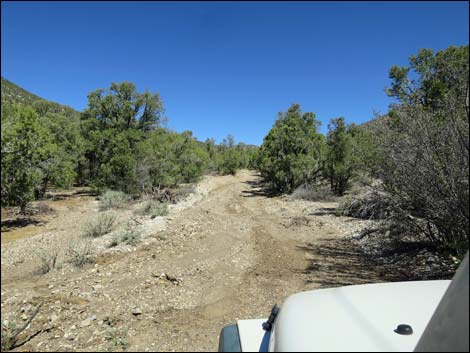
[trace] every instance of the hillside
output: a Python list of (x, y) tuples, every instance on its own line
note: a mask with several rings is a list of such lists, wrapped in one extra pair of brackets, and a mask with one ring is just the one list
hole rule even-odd
[(5, 101), (17, 103), (24, 105), (30, 105), (34, 102), (38, 100), (44, 100), (44, 99), (29, 92), (8, 80), (2, 77), (1, 80), (1, 98), (2, 102)]
[(388, 116), (387, 115), (384, 115), (377, 117), (370, 120), (359, 125), (372, 133), (376, 132), (378, 128), (380, 128), (386, 125)]
[(58, 113), (62, 113), (67, 115), (78, 114), (79, 112), (68, 106), (47, 100), (36, 95), (26, 90), (6, 79), (1, 76), (1, 99), (2, 103), (7, 102), (20, 104), (26, 106), (30, 106), (39, 101), (42, 102), (47, 102), (51, 107), (50, 111)]

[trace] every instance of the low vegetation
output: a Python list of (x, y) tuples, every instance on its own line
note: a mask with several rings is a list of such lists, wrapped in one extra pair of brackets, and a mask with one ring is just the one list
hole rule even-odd
[(90, 240), (77, 238), (72, 240), (69, 245), (66, 251), (67, 261), (71, 264), (77, 267), (83, 267), (85, 264), (93, 262), (94, 250), (92, 242)]
[(167, 203), (163, 203), (155, 200), (149, 200), (142, 203), (144, 204), (137, 209), (136, 209), (135, 213), (139, 215), (149, 215), (153, 218), (159, 216), (164, 216), (168, 214), (168, 207)]
[(110, 342), (110, 350), (116, 350), (121, 349), (119, 350), (125, 351), (127, 350), (129, 346), (127, 329), (123, 328), (112, 327), (106, 331), (105, 335), (105, 339), (109, 342)]
[(295, 189), (290, 196), (291, 199), (295, 200), (299, 199), (311, 201), (323, 201), (327, 202), (336, 200), (335, 196), (328, 187), (322, 186), (302, 185)]
[(45, 274), (53, 270), (58, 267), (59, 251), (60, 250), (55, 247), (54, 248), (45, 250), (46, 249), (40, 249), (36, 251), (37, 257), (39, 261), (39, 265), (38, 272), (40, 274)]
[(116, 214), (110, 212), (100, 214), (94, 219), (85, 224), (82, 234), (84, 237), (91, 238), (95, 238), (100, 237), (107, 234), (113, 230), (116, 223)]
[(363, 219), (374, 220), (382, 220), (391, 218), (393, 216), (397, 209), (388, 195), (384, 193), (380, 193), (375, 190), (369, 190), (358, 195), (348, 196), (341, 201), (336, 211), (337, 215), (342, 216), (346, 216)]
[(109, 246), (112, 247), (116, 246), (122, 243), (123, 244), (134, 246), (140, 243), (142, 234), (140, 230), (135, 222), (130, 221), (126, 224), (125, 228), (121, 229), (113, 238)]
[(130, 197), (121, 191), (107, 190), (100, 197), (99, 202), (99, 206), (100, 210), (118, 209), (125, 208), (130, 200)]

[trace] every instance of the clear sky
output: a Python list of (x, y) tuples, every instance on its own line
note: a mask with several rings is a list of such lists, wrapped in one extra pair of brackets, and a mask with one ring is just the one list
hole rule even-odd
[(156, 2), (1, 2), (1, 73), (3, 77), (40, 96), (82, 110), (86, 107), (88, 93), (94, 89), (109, 87), (111, 82), (133, 81), (139, 89), (159, 92), (165, 104), (169, 127), (177, 131), (191, 130), (201, 141), (213, 136), (218, 142), (230, 132), (237, 141), (259, 144), (272, 125), (279, 111), (284, 111), (293, 103), (300, 103), (304, 111), (313, 111), (322, 123), (321, 131), (325, 133), (329, 118), (343, 116), (347, 121), (359, 123), (373, 118), (373, 110), (385, 113), (390, 102), (383, 89), (388, 85), (388, 70), (393, 64), (406, 65), (409, 57), (421, 48), (443, 49), (451, 45), (463, 45), (469, 42), (469, 6), (466, 2)]

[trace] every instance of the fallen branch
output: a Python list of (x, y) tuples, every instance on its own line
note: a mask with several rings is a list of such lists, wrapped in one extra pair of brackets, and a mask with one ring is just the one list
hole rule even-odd
[(46, 330), (41, 329), (39, 330), (38, 330), (33, 334), (29, 336), (24, 340), (22, 342), (18, 343), (15, 342), (11, 349), (14, 349), (22, 346), (41, 333)]
[(2, 351), (5, 350), (10, 350), (14, 348), (18, 347), (24, 344), (32, 338), (41, 332), (43, 331), (41, 330), (40, 330), (18, 345), (16, 342), (16, 340), (19, 334), (23, 332), (30, 324), (37, 314), (38, 314), (39, 310), (43, 303), (41, 302), (34, 310), (30, 317), (26, 321), (23, 326), (18, 329), (10, 336), (8, 336), (4, 338), (2, 336)]
[(138, 220), (134, 217), (131, 217), (131, 220), (140, 225), (144, 224)]
[(356, 237), (355, 235), (355, 240), (361, 240), (365, 237), (374, 233), (381, 231), (381, 229), (379, 228), (366, 228), (360, 232)]

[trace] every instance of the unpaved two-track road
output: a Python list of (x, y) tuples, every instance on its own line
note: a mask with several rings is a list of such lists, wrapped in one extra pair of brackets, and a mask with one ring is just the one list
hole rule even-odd
[[(335, 217), (331, 211), (336, 204), (288, 200), (284, 197), (268, 197), (259, 185), (260, 179), (254, 172), (242, 171), (235, 176), (209, 177), (204, 182), (210, 185), (208, 193), (199, 201), (190, 207), (171, 213), (165, 229), (157, 232), (133, 252), (101, 255), (96, 265), (73, 271), (57, 270), (40, 277), (21, 271), (21, 262), (2, 271), (2, 316), (15, 314), (18, 319), (38, 303), (45, 302), (29, 330), (29, 334), (39, 333), (17, 350), (119, 350), (125, 348), (132, 351), (190, 351), (217, 350), (218, 335), (222, 327), (241, 318), (256, 318), (267, 317), (272, 306), (295, 292), (344, 283), (345, 278), (339, 278), (335, 270), (336, 260), (332, 251), (324, 254), (320, 251), (364, 225), (359, 221)], [(16, 242), (2, 244), (2, 257), (9, 253), (7, 247), (14, 247)], [(173, 282), (162, 277), (162, 272), (177, 279)]]

